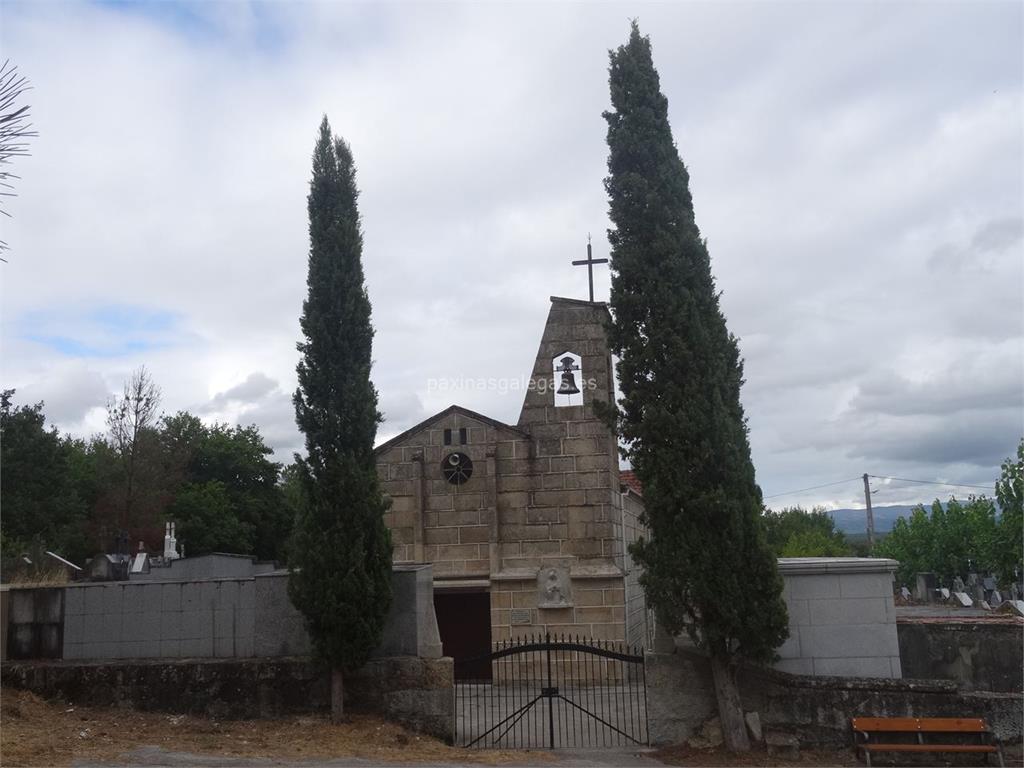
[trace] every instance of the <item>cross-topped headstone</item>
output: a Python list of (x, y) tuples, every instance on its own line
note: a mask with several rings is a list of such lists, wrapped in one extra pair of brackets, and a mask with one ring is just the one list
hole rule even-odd
[(588, 234), (587, 253), (587, 260), (576, 260), (572, 261), (572, 265), (586, 265), (588, 268), (589, 290), (589, 298), (590, 302), (594, 302), (593, 271), (593, 265), (608, 263), (608, 259), (593, 259), (592, 254), (592, 249), (589, 235)]

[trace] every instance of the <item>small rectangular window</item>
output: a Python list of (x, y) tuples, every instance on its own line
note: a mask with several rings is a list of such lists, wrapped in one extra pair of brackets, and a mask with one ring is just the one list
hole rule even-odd
[(443, 432), (443, 437), (444, 445), (449, 446), (452, 442), (452, 430), (447, 428)]
[(465, 445), (467, 442), (467, 428), (459, 428), (459, 440), (461, 445)]

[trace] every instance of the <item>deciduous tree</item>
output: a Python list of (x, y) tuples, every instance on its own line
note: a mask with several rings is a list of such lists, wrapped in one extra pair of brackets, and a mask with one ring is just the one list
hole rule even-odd
[(111, 399), (107, 405), (107, 423), (111, 444), (116, 452), (122, 472), (123, 486), (116, 521), (119, 528), (125, 530), (154, 522), (149, 519), (141, 520), (136, 509), (141, 485), (144, 502), (152, 502), (153, 488), (145, 488), (146, 480), (151, 480), (157, 474), (153, 455), (158, 449), (155, 432), (159, 417), (161, 391), (144, 366), (139, 366), (125, 382), (122, 395)]
[[(278, 484), (280, 465), (270, 460), (271, 448), (267, 446), (255, 425), (244, 427), (217, 423), (209, 426), (190, 413), (180, 412), (163, 420), (162, 435), (168, 454), (178, 457), (183, 467), (183, 484), (168, 511), (169, 518), (176, 521), (179, 539), (188, 547), (187, 552), (193, 554), (220, 551), (249, 554), (265, 559), (285, 559), (285, 543), (290, 532), (292, 519)], [(217, 535), (213, 535), (206, 522), (209, 515), (196, 500), (207, 497), (216, 499), (224, 523), (216, 527)]]
[(35, 545), (41, 552), (50, 549), (80, 565), (86, 553), (84, 528), (89, 510), (87, 501), (80, 492), (77, 474), (79, 443), (69, 438), (62, 438), (55, 427), (46, 428), (42, 404), (14, 406), (14, 390), (6, 390), (0, 396), (0, 532), (5, 559), (18, 556), (21, 549)]
[(767, 662), (787, 635), (787, 617), (775, 558), (765, 542), (760, 519), (763, 498), (755, 480), (740, 392), (743, 372), (736, 339), (728, 332), (711, 272), (709, 254), (695, 222), (688, 175), (675, 147), (649, 41), (634, 22), (628, 43), (610, 54), (611, 111), (605, 113), (610, 151), (606, 183), (613, 227), (610, 231), (612, 278), (610, 343), (617, 356), (621, 398), (617, 422), (627, 455), (644, 489), (646, 518), (652, 535), (635, 545), (634, 554), (645, 570), (641, 581), (663, 627), (672, 633), (687, 631), (710, 658), (725, 743), (732, 750), (750, 749), (734, 672), (739, 661)]
[(800, 507), (793, 507), (776, 511), (765, 509), (762, 520), (764, 524), (767, 543), (778, 557), (842, 556), (851, 554), (851, 550), (842, 532), (835, 529), (834, 521), (823, 508), (815, 508), (809, 512)]

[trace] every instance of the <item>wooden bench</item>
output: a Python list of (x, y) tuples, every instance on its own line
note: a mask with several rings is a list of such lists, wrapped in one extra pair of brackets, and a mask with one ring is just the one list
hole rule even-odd
[(981, 718), (967, 718), (857, 717), (851, 719), (857, 753), (863, 750), (867, 766), (871, 766), (871, 753), (876, 752), (898, 752), (921, 753), (930, 752), (975, 753), (985, 755), (986, 763), (988, 754), (995, 753), (998, 757), (1000, 766), (1004, 766), (1002, 747), (998, 738)]

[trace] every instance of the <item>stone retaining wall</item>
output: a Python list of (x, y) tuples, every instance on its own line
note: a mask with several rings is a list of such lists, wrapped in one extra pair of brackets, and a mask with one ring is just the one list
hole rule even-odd
[[(793, 734), (806, 747), (850, 745), (850, 718), (857, 716), (951, 716), (984, 718), (1005, 743), (1021, 742), (1021, 716), (1024, 699), (1020, 694), (971, 692), (958, 689), (954, 682), (939, 680), (893, 680), (869, 678), (811, 677), (770, 670), (743, 669), (739, 681), (744, 710), (758, 712), (763, 729)], [(650, 737), (653, 745), (684, 742), (697, 733), (705, 721), (718, 714), (708, 659), (693, 652), (680, 649), (674, 654), (648, 654), (647, 659), (647, 689)]]
[(1021, 693), (1024, 664), (1024, 619), (1008, 617), (940, 617), (900, 618), (897, 624), (902, 669), (904, 678), (944, 679), (956, 681), (963, 689)]
[[(126, 661), (110, 663), (28, 661), (2, 664), (2, 685), (34, 691), (40, 696), (74, 703), (190, 714), (221, 718), (263, 718), (330, 711), (330, 672), (307, 659), (254, 659), (250, 660), (228, 660)], [(452, 742), (455, 724), (453, 663), (450, 658), (432, 659), (398, 657), (376, 659), (346, 678), (345, 692), (346, 706), (350, 711), (375, 713), (423, 733)]]

